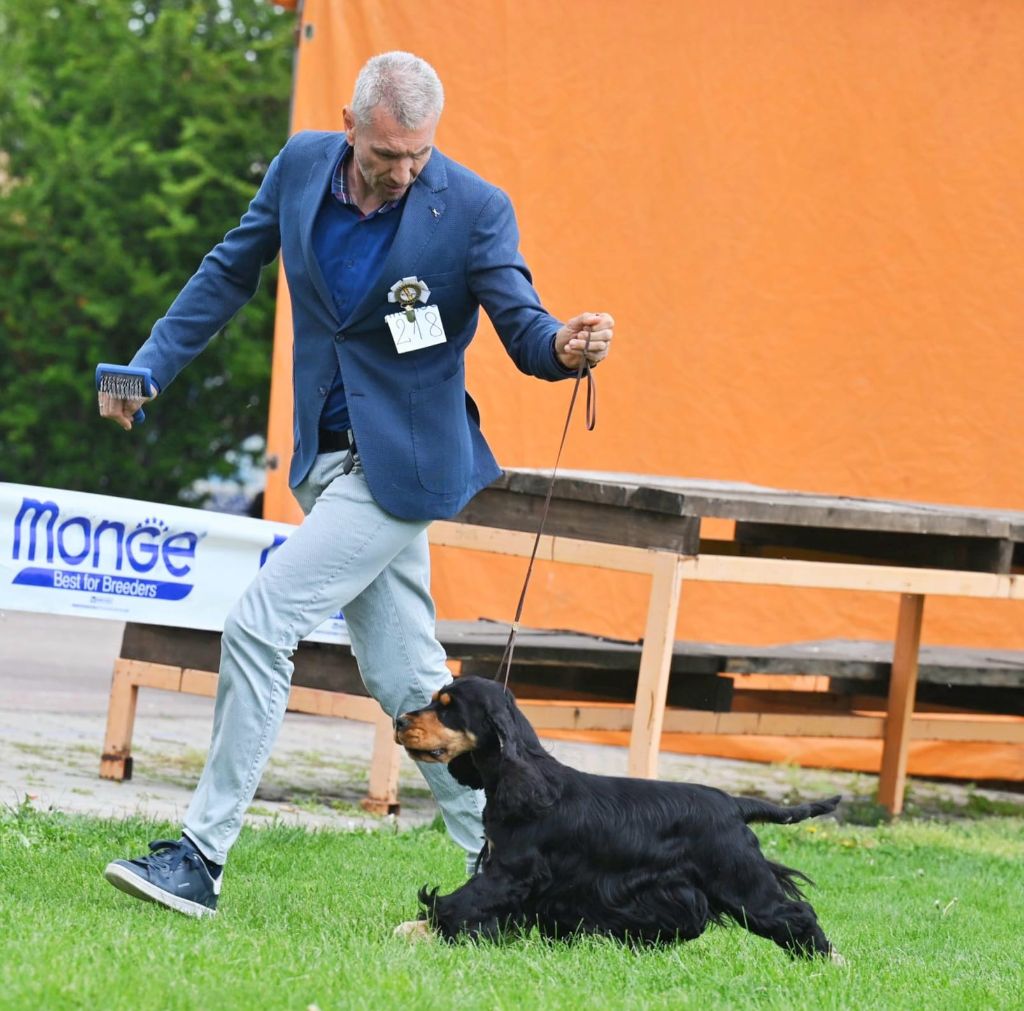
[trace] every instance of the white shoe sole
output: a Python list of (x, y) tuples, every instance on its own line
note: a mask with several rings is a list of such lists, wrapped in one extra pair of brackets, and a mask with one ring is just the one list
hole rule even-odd
[(199, 903), (174, 895), (152, 884), (116, 862), (112, 862), (105, 867), (104, 876), (116, 888), (134, 897), (162, 905), (188, 916), (199, 918), (216, 915), (216, 910)]

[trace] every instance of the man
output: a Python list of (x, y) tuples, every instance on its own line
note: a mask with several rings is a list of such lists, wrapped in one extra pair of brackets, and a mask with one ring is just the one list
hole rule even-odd
[[(426, 529), (431, 519), (451, 517), (501, 473), (480, 431), (477, 408), (465, 390), (464, 356), (483, 305), (516, 366), (547, 381), (572, 375), (585, 351), (593, 363), (608, 355), (614, 321), (605, 313), (582, 313), (562, 325), (542, 308), (519, 250), (515, 217), (506, 195), (433, 148), (444, 90), (430, 65), (408, 53), (392, 52), (372, 58), (359, 74), (342, 133), (303, 132), (293, 137), (277, 156), (242, 221), (207, 256), (131, 362), (149, 368), (161, 391), (255, 292), (261, 269), (281, 251), (293, 306), (295, 444), (289, 480), (307, 518), (266, 564), (225, 621), (212, 740), (207, 762), (185, 818), (182, 840), (152, 843), (150, 856), (109, 864), (106, 878), (123, 891), (197, 917), (214, 913), (224, 865), (283, 719), (292, 670), (291, 654), (301, 639), (341, 607), (366, 688), (392, 717), (420, 707), (450, 676), (434, 632)], [(456, 784), (442, 764), (421, 765), (452, 837), (472, 857), (482, 845), (481, 796)], [(128, 429), (141, 401), (100, 397), (100, 413)]]

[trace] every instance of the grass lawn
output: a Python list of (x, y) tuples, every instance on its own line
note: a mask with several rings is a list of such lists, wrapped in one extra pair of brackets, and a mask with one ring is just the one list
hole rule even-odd
[(803, 870), (819, 883), (808, 892), (826, 931), (850, 963), (846, 967), (792, 960), (774, 945), (736, 928), (711, 928), (697, 941), (638, 952), (612, 942), (548, 943), (534, 936), (504, 944), (412, 945), (392, 937), (392, 927), (416, 913), (415, 890), (426, 881), (450, 889), (461, 882), (463, 857), (435, 827), (401, 834), (313, 832), (279, 827), (244, 831), (232, 855), (218, 917), (198, 922), (127, 897), (107, 884), (100, 873), (110, 858), (140, 855), (151, 838), (177, 837), (177, 828), (140, 820), (109, 821), (35, 812), (27, 807), (0, 810), (0, 1009), (13, 1008), (259, 1008), (478, 1009), (797, 1008), (1007, 1009), (1024, 1007), (1024, 819), (1012, 817), (954, 821), (908, 821), (870, 828), (827, 821), (757, 830), (770, 857)]

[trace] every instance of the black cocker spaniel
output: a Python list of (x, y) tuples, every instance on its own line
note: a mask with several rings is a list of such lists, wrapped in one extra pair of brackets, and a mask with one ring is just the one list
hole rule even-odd
[(457, 782), (485, 791), (485, 843), (476, 874), (450, 895), (423, 888), (420, 927), (452, 940), (460, 935), (490, 938), (536, 925), (546, 937), (601, 933), (633, 943), (696, 939), (709, 924), (730, 920), (800, 956), (822, 955), (841, 962), (796, 883), (806, 875), (766, 859), (748, 822), (794, 823), (835, 810), (840, 797), (789, 807), (730, 795), (708, 786), (593, 775), (568, 768), (546, 752), (509, 692), (498, 682), (466, 675), (442, 689), (426, 708), (402, 715), (396, 722), (396, 739), (416, 761), (446, 763)]

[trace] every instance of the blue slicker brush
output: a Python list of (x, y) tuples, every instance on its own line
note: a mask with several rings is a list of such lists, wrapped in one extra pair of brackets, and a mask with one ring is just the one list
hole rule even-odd
[[(109, 394), (119, 399), (139, 399), (154, 396), (151, 372), (150, 368), (124, 366), (102, 363), (96, 367), (96, 385), (98, 391)], [(133, 423), (142, 423), (145, 419), (144, 411), (140, 408), (133, 416)]]

